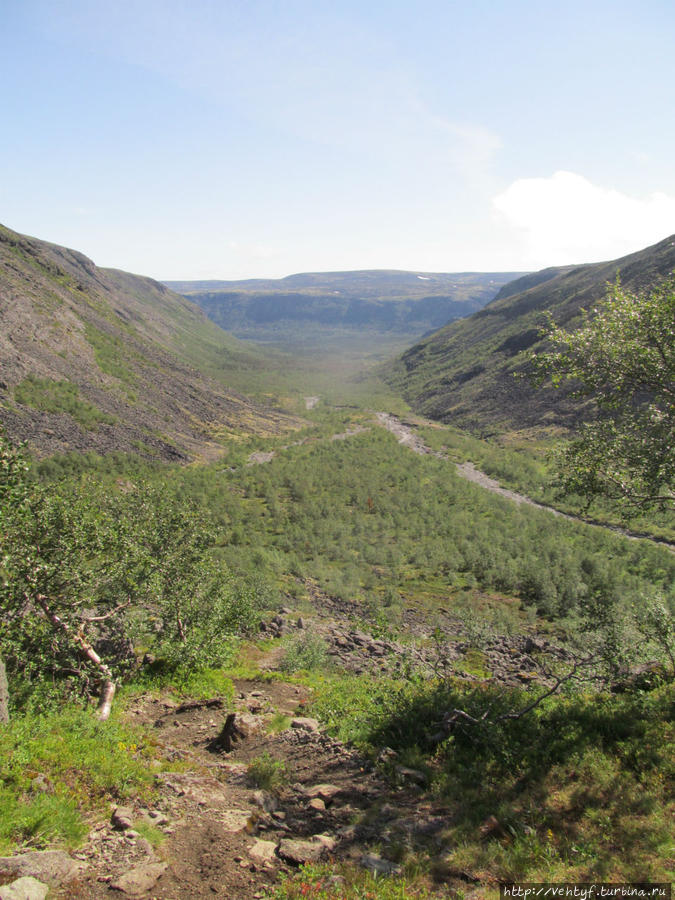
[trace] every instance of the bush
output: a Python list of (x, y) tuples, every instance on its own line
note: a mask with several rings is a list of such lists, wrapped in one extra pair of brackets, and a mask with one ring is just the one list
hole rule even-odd
[(280, 664), (281, 670), (288, 673), (304, 670), (309, 671), (324, 669), (328, 666), (329, 660), (326, 643), (322, 638), (304, 630), (302, 633), (291, 638), (286, 645), (284, 655)]

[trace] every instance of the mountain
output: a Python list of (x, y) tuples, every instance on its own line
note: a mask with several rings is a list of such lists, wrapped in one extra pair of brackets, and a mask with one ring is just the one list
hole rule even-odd
[(211, 319), (237, 337), (294, 346), (307, 340), (322, 343), (341, 332), (342, 339), (348, 339), (350, 332), (358, 336), (392, 336), (412, 340), (459, 317), (469, 315), (482, 307), (495, 296), (501, 287), (522, 273), (420, 273), (390, 270), (366, 270), (360, 271), (298, 274), (275, 280), (166, 282), (167, 286), (184, 294), (199, 304)]
[(495, 299), (471, 317), (455, 322), (424, 338), (401, 355), (384, 373), (390, 384), (402, 392), (414, 409), (430, 417), (484, 434), (543, 426), (573, 427), (579, 417), (579, 404), (568, 400), (565, 391), (550, 388), (534, 389), (525, 376), (528, 368), (526, 353), (542, 345), (539, 335), (545, 313), (550, 313), (559, 324), (572, 328), (581, 310), (587, 309), (605, 296), (608, 284), (619, 276), (624, 287), (639, 293), (675, 270), (675, 235), (651, 247), (613, 261), (587, 265), (552, 268), (526, 276), (503, 287)]
[(262, 357), (212, 324), (196, 305), (151, 279), (97, 266), (81, 253), (11, 231), (0, 225), (0, 420), (11, 439), (28, 441), (31, 448), (42, 454), (70, 451), (130, 451), (170, 459), (185, 459), (217, 453), (219, 441), (230, 432), (274, 433), (295, 425), (293, 418), (257, 404), (232, 390), (228, 384), (244, 370), (260, 367)]

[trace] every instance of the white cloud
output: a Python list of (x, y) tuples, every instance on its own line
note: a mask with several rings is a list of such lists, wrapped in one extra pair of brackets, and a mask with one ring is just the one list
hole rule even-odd
[(528, 265), (540, 267), (555, 264), (596, 261), (615, 258), (657, 242), (675, 231), (675, 197), (658, 192), (644, 197), (631, 196), (614, 189), (596, 185), (580, 175), (565, 171), (557, 171), (549, 178), (520, 178), (492, 200), (498, 218), (514, 229), (524, 242)]

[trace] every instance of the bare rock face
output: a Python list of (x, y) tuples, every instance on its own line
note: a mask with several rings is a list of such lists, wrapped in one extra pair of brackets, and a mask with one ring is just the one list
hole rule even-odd
[(0, 657), (0, 723), (7, 723), (9, 720), (9, 693), (5, 667), (3, 660)]

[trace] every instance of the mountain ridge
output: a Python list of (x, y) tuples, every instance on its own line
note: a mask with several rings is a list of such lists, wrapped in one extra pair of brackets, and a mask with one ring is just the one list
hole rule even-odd
[(485, 435), (505, 431), (546, 427), (573, 428), (585, 413), (578, 403), (569, 400), (571, 388), (556, 390), (546, 386), (535, 389), (527, 379), (527, 354), (543, 344), (540, 331), (546, 313), (551, 313), (559, 325), (572, 328), (582, 309), (587, 309), (606, 296), (607, 286), (619, 277), (624, 287), (637, 292), (644, 291), (675, 270), (675, 238), (675, 234), (645, 249), (611, 261), (576, 266), (554, 267), (527, 276), (505, 287), (495, 299), (469, 317), (445, 326), (409, 348), (384, 370), (386, 381), (402, 393), (415, 410), (435, 419)]
[(228, 387), (228, 371), (259, 364), (261, 358), (210, 322), (196, 305), (150, 278), (98, 267), (80, 252), (20, 234), (0, 225), (0, 299), (2, 378), (0, 382), (0, 419), (10, 439), (27, 440), (34, 451), (44, 454), (77, 450), (138, 452), (167, 459), (187, 459), (219, 452), (219, 434), (230, 431), (273, 432), (293, 426), (293, 418), (278, 411), (269, 410)]
[(228, 331), (241, 338), (288, 345), (303, 340), (322, 343), (332, 340), (331, 329), (342, 329), (346, 338), (352, 333), (360, 336), (364, 331), (376, 337), (389, 336), (404, 342), (413, 340), (453, 319), (471, 314), (495, 296), (503, 285), (522, 274), (518, 272), (472, 273), (425, 273), (400, 270), (357, 270), (353, 271), (294, 274), (281, 279), (251, 279), (243, 281), (165, 282), (198, 303), (210, 318)]

